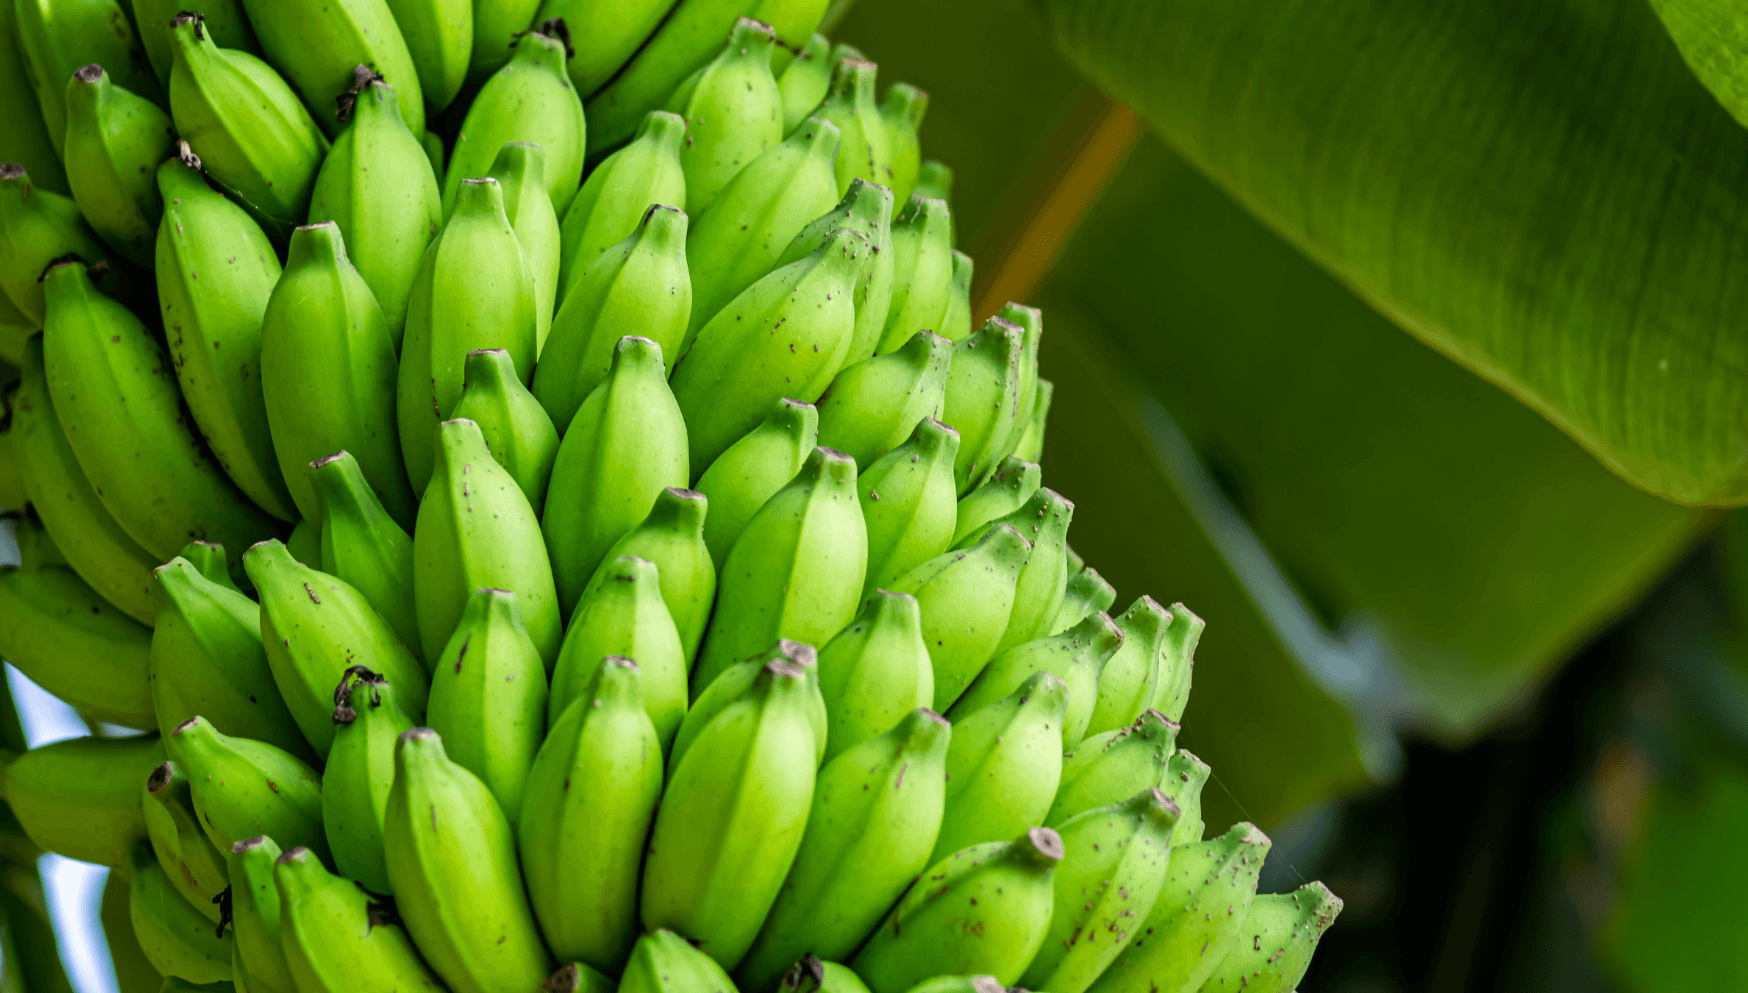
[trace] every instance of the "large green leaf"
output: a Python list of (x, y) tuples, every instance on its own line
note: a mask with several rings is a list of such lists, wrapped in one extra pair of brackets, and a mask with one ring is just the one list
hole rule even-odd
[(1542, 412), (1616, 472), (1653, 493), (1694, 505), (1748, 503), (1748, 240), (1748, 136), (1694, 78), (1645, 0), (1403, 2), (1393, 0), (1033, 0), (1068, 55), (1099, 85), (1134, 107), (1196, 165), (1398, 324)]

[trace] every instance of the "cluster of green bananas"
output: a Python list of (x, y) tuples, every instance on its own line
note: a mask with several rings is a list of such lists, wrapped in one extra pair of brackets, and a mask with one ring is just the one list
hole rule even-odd
[(1113, 620), (1114, 590), (1067, 545), (1074, 504), (1040, 482), (1050, 384), (1038, 377), (1041, 313), (1015, 303), (973, 328), (970, 258), (955, 250), (948, 169), (920, 158), (926, 93), (900, 82), (876, 100), (876, 64), (818, 33), (824, 0), (133, 0), (13, 0), (0, 54), (36, 98), (19, 109), (52, 147), (1, 146), (0, 253), (0, 358), (17, 367), (0, 442), (0, 505), (12, 507), (22, 564), (0, 569), (0, 655), (90, 718), (149, 733), (85, 738), (4, 755), (0, 789), (18, 823), (0, 837), (114, 867), (104, 912), (123, 990), (233, 988), (256, 993), (594, 991), (1052, 991), (1292, 990), (1341, 903), (1319, 883), (1284, 895), (1255, 895), (1268, 838), (1248, 823), (1204, 841), (1200, 797), (1208, 766), (1174, 746), (1202, 621), (1143, 595)]

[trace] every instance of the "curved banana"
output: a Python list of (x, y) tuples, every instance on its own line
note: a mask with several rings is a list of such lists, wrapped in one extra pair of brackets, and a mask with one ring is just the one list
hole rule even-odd
[(310, 463), (309, 474), (319, 502), (320, 553), (314, 566), (354, 587), (388, 624), (400, 642), (422, 664), (425, 658), (419, 634), (414, 598), (413, 540), (388, 512), (369, 485), (356, 459), (349, 452), (341, 451)]
[(922, 616), (923, 636), (930, 649), (935, 682), (934, 710), (946, 711), (994, 655), (1008, 625), (1014, 602), (1014, 587), (1031, 552), (1031, 544), (1012, 527), (1001, 525), (989, 531), (976, 545), (964, 550), (950, 551), (925, 562), (886, 588), (917, 597)]
[(542, 931), (555, 955), (610, 972), (624, 968), (638, 933), (637, 892), (643, 849), (663, 786), (662, 744), (646, 710), (639, 665), (629, 659), (610, 656), (603, 662), (587, 698), (575, 699), (552, 725), (530, 771), (518, 831), (519, 849), (530, 900)]
[[(952, 341), (960, 341), (972, 333), (972, 324), (970, 290), (974, 273), (974, 260), (962, 252), (954, 250), (951, 255), (952, 262), (947, 306), (941, 318), (940, 334)], [(1035, 451), (1032, 458), (1036, 459)]]
[(1074, 504), (1050, 488), (1040, 486), (1021, 507), (997, 520), (1016, 529), (1032, 543), (1033, 551), (1017, 582), (1012, 619), (997, 648), (999, 653), (1034, 639), (1049, 636), (1044, 629), (1057, 615), (1066, 595), (1067, 571), (1066, 536), (1074, 511)]
[(189, 11), (201, 14), (204, 28), (221, 48), (241, 50), (256, 55), (260, 55), (260, 47), (240, 0), (132, 0), (133, 19), (138, 28), (140, 41), (163, 92), (167, 95), (174, 57), (168, 24), (179, 12)]
[(540, 0), (492, 0), (483, 3), (476, 0), (473, 13), (473, 36), (467, 78), (467, 82), (476, 84), (490, 76), (509, 61), (520, 37), (528, 30), (545, 31), (561, 41), (568, 52), (569, 40), (562, 21), (556, 26), (543, 22), (533, 27)]
[(803, 953), (841, 959), (854, 951), (927, 863), (941, 824), (946, 756), (952, 731), (944, 717), (921, 707), (910, 712), (885, 734), (849, 748), (819, 771), (804, 839), (788, 876), (754, 944), (735, 972), (746, 989), (769, 989)]
[(516, 482), (492, 458), (477, 424), (466, 420), (448, 420), (440, 426), (437, 468), (421, 506), (414, 536), (414, 596), (425, 659), (435, 662), (464, 613), (466, 603), (476, 589), (489, 587), (515, 591), (525, 629), (549, 669), (557, 656), (562, 636), (559, 602), (538, 521)]
[(732, 993), (735, 989), (733, 982), (717, 961), (699, 949), (689, 940), (670, 930), (658, 928), (647, 932), (638, 938), (618, 985), (621, 993), (692, 993), (705, 990)]
[(401, 735), (395, 752), (395, 779), (385, 815), (384, 845), (399, 912), (425, 959), (455, 993), (516, 993), (536, 989), (552, 968), (524, 890), (515, 847), (515, 832), (486, 785), (466, 769), (448, 759), (438, 733), (428, 728), (415, 728)]
[(338, 872), (374, 893), (392, 893), (383, 847), (383, 826), (388, 797), (394, 778), (394, 748), (400, 734), (414, 726), (395, 699), (396, 687), (361, 665), (349, 668), (335, 689), (334, 740), (323, 773), (323, 829)]
[(53, 0), (21, 0), (14, 4), (17, 51), (29, 84), (36, 95), (42, 119), (57, 154), (63, 155), (67, 122), (66, 93), (68, 80), (80, 66), (95, 63), (107, 67), (119, 85), (132, 93), (162, 104), (163, 96), (144, 49), (139, 45), (133, 26), (117, 0), (86, 0), (72, 3)]
[(298, 514), (275, 454), (264, 399), (260, 360), (263, 316), (282, 269), (274, 247), (250, 215), (206, 182), (199, 160), (183, 143), (181, 152), (156, 167), (156, 181), (164, 202), (164, 217), (157, 229), (155, 256), (159, 309), (177, 378), (190, 410), (219, 463), (252, 501), (281, 520), (295, 520)]
[[(450, 153), (443, 191), (444, 214), (454, 214), (463, 180), (485, 177), (503, 145), (511, 140), (541, 144), (546, 154), (544, 180), (554, 211), (562, 216), (580, 187), (586, 139), (583, 107), (565, 69), (566, 42), (556, 34), (563, 26), (563, 21), (543, 24), (521, 35), (508, 62), (501, 61), (472, 102)], [(509, 0), (501, 6), (528, 0)], [(476, 68), (480, 50), (476, 41)], [(476, 31), (480, 27), (476, 9)]]
[(1038, 672), (1020, 686), (1014, 693), (955, 722), (953, 741), (947, 759), (947, 786), (943, 824), (932, 856), (936, 861), (965, 847), (999, 839), (1032, 824), (1042, 823), (1059, 785), (1062, 765), (1061, 727), (1071, 701), (1068, 685), (1052, 673)]
[(528, 501), (537, 518), (541, 512), (560, 442), (559, 435), (545, 409), (523, 383), (508, 352), (502, 349), (471, 350), (466, 356), (463, 390), (452, 411), (453, 418), (470, 420), (477, 424), (494, 460), (509, 474)]
[(826, 448), (815, 448), (796, 477), (766, 503), (748, 524), (727, 557), (719, 582), (719, 596), (693, 674), (692, 691), (695, 697), (722, 671), (782, 637), (812, 645), (824, 644), (855, 617), (869, 560), (869, 538), (856, 491), (855, 463), (845, 455)]
[(1041, 310), (1009, 301), (997, 315), (1019, 327), (1024, 331), (1020, 363), (1019, 406), (1016, 417), (1016, 428), (1009, 441), (1010, 450), (1020, 439), (1021, 435), (1032, 425), (1038, 389), (1038, 360), (1043, 330)]
[[(47, 313), (42, 276), (50, 262), (72, 255), (93, 264), (122, 261), (93, 233), (72, 198), (35, 185), (22, 166), (15, 163), (0, 164), (0, 288), (18, 311), (34, 326), (42, 327)], [(104, 286), (104, 291), (124, 301), (132, 295), (125, 270), (113, 265)]]
[(916, 183), (911, 194), (950, 202), (954, 179), (954, 173), (951, 167), (937, 160), (923, 160), (919, 166)]
[(832, 43), (824, 34), (815, 33), (784, 70), (777, 80), (783, 103), (784, 135), (788, 135), (819, 107), (829, 89), (833, 64), (830, 58)]
[(142, 785), (141, 798), (147, 833), (158, 862), (177, 891), (214, 924), (221, 923), (219, 897), (229, 883), (225, 857), (216, 850), (199, 825), (187, 775), (170, 761), (157, 767)]
[(147, 269), (153, 264), (153, 243), (164, 207), (152, 171), (171, 152), (174, 135), (169, 115), (152, 102), (115, 85), (102, 65), (90, 64), (77, 69), (65, 84), (67, 127), (62, 150), (75, 203), (101, 237), (127, 259)]
[(943, 412), (945, 390), (953, 349), (950, 341), (929, 331), (920, 331), (900, 349), (847, 366), (839, 372), (818, 402), (820, 414), (820, 443), (851, 455), (865, 471), (871, 463), (899, 447), (925, 418), (938, 420)]
[(716, 715), (672, 767), (648, 845), (641, 897), (641, 920), (646, 928), (674, 928), (694, 938), (706, 954), (728, 969), (742, 961), (795, 858), (815, 791), (816, 745), (812, 711), (819, 696), (802, 667), (784, 659), (767, 663), (746, 692)]
[(921, 162), (918, 132), (928, 108), (929, 94), (910, 84), (901, 82), (890, 85), (878, 111), (887, 132), (890, 161), (890, 185), (896, 200), (901, 203), (907, 202), (916, 184)]
[(367, 67), (358, 66), (356, 83), (342, 103), (342, 120), (350, 123), (336, 136), (315, 180), (307, 223), (334, 222), (349, 253), (348, 258), (381, 309), (390, 340), (398, 349), (404, 332), (409, 296), (422, 256), (443, 220), (440, 184), (418, 132), (403, 115), (395, 87)]
[(1046, 421), (1053, 394), (1053, 382), (1038, 378), (1035, 389), (1030, 422), (1026, 425), (1014, 447), (1014, 455), (1035, 461), (1040, 458), (1045, 438)]
[(1321, 882), (1313, 881), (1289, 894), (1258, 895), (1240, 932), (1240, 941), (1200, 987), (1205, 991), (1253, 990), (1257, 993), (1287, 993), (1295, 988), (1308, 969), (1317, 942), (1343, 909), (1343, 902)]
[(35, 570), (0, 565), (0, 655), (39, 685), (82, 711), (105, 721), (141, 729), (156, 728), (149, 678), (151, 630), (113, 607), (75, 573), (64, 566), (47, 565)]
[(275, 841), (263, 835), (236, 842), (232, 847), (227, 867), (234, 952), (233, 968), (247, 987), (245, 993), (297, 993), (281, 938), (281, 897), (275, 878), (275, 862), (282, 853)]
[[(472, 54), (474, 30), (473, 0), (387, 0), (418, 76), (423, 97), (433, 116), (449, 107), (463, 88)], [(428, 129), (425, 133), (427, 143), (435, 134)], [(440, 182), (442, 169), (434, 163)]]
[(13, 4), (0, 4), (0, 119), (11, 124), (0, 139), (0, 161), (20, 164), (33, 173), (44, 187), (64, 195), (69, 194), (69, 185), (59, 157), (59, 136), (51, 137), (33, 87), (30, 72), (18, 34), (18, 21)]
[(839, 754), (894, 727), (906, 715), (933, 702), (933, 675), (926, 643), (922, 639), (920, 612), (914, 596), (878, 590), (866, 600), (858, 616), (818, 652), (818, 676), (828, 718), (828, 742), (822, 759), (828, 763)]
[(859, 501), (867, 524), (869, 563), (863, 589), (863, 597), (892, 583), (949, 549), (956, 509), (952, 467), (958, 444), (957, 432), (931, 417), (918, 422), (909, 441), (875, 460), (858, 482)]
[(877, 67), (873, 62), (853, 57), (835, 61), (827, 94), (816, 113), (838, 126), (843, 139), (833, 168), (839, 194), (846, 192), (854, 178), (859, 177), (896, 191), (893, 176), (893, 153), (891, 136), (875, 99)]
[(1180, 720), (1191, 688), (1195, 650), (1206, 623), (1181, 603), (1171, 605), (1172, 620), (1165, 637), (1165, 647), (1159, 662), (1159, 674), (1152, 706), (1174, 720)]
[(766, 650), (731, 666), (703, 687), (687, 711), (667, 757), (669, 771), (675, 768), (704, 729), (725, 709), (748, 692), (770, 662), (784, 662), (799, 667), (809, 688), (806, 694), (816, 749), (816, 766), (823, 764), (829, 721), (823, 698), (818, 695), (817, 651), (810, 645), (780, 637)]
[(818, 416), (815, 406), (785, 397), (773, 404), (765, 419), (755, 428), (734, 443), (703, 472), (694, 487), (708, 499), (710, 510), (705, 522), (704, 539), (719, 573), (739, 535), (758, 510), (797, 474), (816, 444)]
[(681, 211), (686, 205), (686, 183), (679, 155), (685, 138), (685, 121), (677, 115), (656, 109), (644, 117), (632, 141), (597, 164), (562, 216), (558, 302), (562, 305), (579, 274), (611, 248), (634, 233), (651, 207), (660, 203)]
[(1203, 839), (1204, 823), (1202, 816), (1202, 791), (1211, 771), (1209, 765), (1193, 754), (1186, 751), (1178, 751), (1169, 759), (1166, 781), (1162, 787), (1180, 807), (1182, 816), (1173, 836), (1173, 847), (1199, 842)]
[(195, 810), (206, 834), (220, 852), (229, 852), (236, 842), (262, 833), (327, 852), (321, 822), (321, 775), (294, 755), (265, 742), (223, 735), (202, 717), (194, 717), (178, 726), (164, 743), (176, 765), (188, 774), (193, 789)]
[(1064, 754), (1061, 780), (1052, 805), (1043, 823), (1056, 828), (1071, 818), (1093, 808), (1107, 806), (1146, 789), (1158, 788), (1170, 794), (1182, 813), (1181, 824), (1200, 815), (1191, 811), (1174, 785), (1170, 771), (1179, 726), (1151, 709), (1125, 727), (1087, 737), (1072, 751)]
[(951, 295), (952, 267), (952, 212), (945, 201), (913, 194), (899, 211), (892, 224), (894, 279), (890, 308), (876, 352), (882, 354), (895, 350), (921, 329), (941, 330)]
[(556, 725), (573, 702), (587, 698), (599, 677), (604, 657), (623, 657), (635, 660), (640, 670), (640, 696), (655, 726), (664, 754), (677, 733), (687, 709), (687, 656), (663, 596), (658, 567), (648, 560), (625, 554), (605, 562), (601, 582), (590, 589), (576, 606), (553, 672), (547, 715), (549, 724)]
[(1041, 470), (1037, 463), (1014, 456), (1010, 456), (974, 490), (959, 500), (953, 542), (955, 548), (974, 542), (997, 520), (1017, 510), (1028, 501), (1041, 484)]
[(686, 185), (688, 212), (703, 215), (726, 184), (752, 161), (783, 140), (783, 99), (771, 70), (771, 56), (776, 34), (770, 25), (742, 16), (729, 33), (726, 45), (713, 60), (685, 79), (668, 98), (666, 109), (683, 117), (688, 135), (680, 154)]
[(1117, 730), (1131, 724), (1149, 708), (1155, 695), (1166, 634), (1172, 619), (1171, 613), (1148, 596), (1142, 595), (1116, 620), (1124, 635), (1122, 644), (1103, 669), (1098, 683), (1098, 696), (1087, 731), (1090, 736)]
[(506, 348), (523, 382), (531, 378), (538, 349), (535, 298), (531, 270), (504, 210), (503, 191), (497, 180), (487, 177), (464, 182), (449, 219), (422, 258), (411, 291), (396, 388), (396, 419), (407, 475), (415, 493), (423, 494), (431, 477), (439, 422), (447, 417), (462, 392), (466, 353), (481, 348)]
[(396, 685), (399, 702), (410, 719), (419, 720), (424, 716), (428, 690), (425, 672), (363, 595), (344, 581), (295, 561), (285, 545), (273, 540), (251, 547), (243, 557), (244, 568), (259, 594), (261, 636), (275, 680), (297, 725), (319, 756), (327, 756), (334, 736), (332, 715), (334, 689), (350, 666), (363, 665)]
[(1059, 634), (1079, 623), (1092, 613), (1108, 609), (1115, 602), (1116, 592), (1092, 567), (1085, 567), (1071, 577), (1066, 585), (1062, 605), (1048, 630), (1051, 635)]
[(498, 181), (503, 191), (506, 218), (510, 222), (529, 267), (535, 295), (537, 342), (537, 353), (545, 346), (555, 309), (561, 240), (558, 220), (544, 182), (546, 163), (544, 148), (532, 142), (511, 141), (505, 143), (491, 164), (488, 175)]
[(1065, 853), (1062, 839), (1050, 828), (1032, 827), (1011, 842), (994, 842), (961, 850), (932, 866), (901, 900), (851, 964), (873, 993), (902, 993), (928, 977), (946, 975), (993, 974), (1002, 985), (1014, 984), (1044, 942), (1053, 907), (1053, 877)]
[(850, 349), (844, 365), (860, 364), (872, 357), (883, 331), (890, 307), (894, 273), (891, 229), (893, 197), (887, 188), (858, 178), (854, 180), (836, 207), (807, 224), (789, 245), (776, 264), (780, 266), (796, 261), (810, 254), (838, 228), (847, 227), (862, 233), (874, 249), (858, 280), (855, 292), (856, 321)]
[(263, 53), (282, 72), (312, 112), (317, 123), (330, 139), (345, 129), (344, 96), (353, 84), (355, 67), (366, 64), (395, 88), (402, 117), (414, 135), (425, 130), (425, 103), (414, 60), (386, 0), (241, 0)]
[(1062, 634), (1022, 643), (999, 653), (953, 706), (948, 716), (958, 720), (982, 707), (995, 704), (1038, 672), (1051, 672), (1068, 685), (1069, 702), (1060, 727), (1064, 752), (1072, 749), (1083, 740), (1096, 700), (1099, 677), (1106, 663), (1123, 642), (1123, 632), (1109, 616), (1100, 611)]
[(165, 758), (164, 746), (157, 737), (120, 738), (79, 737), (46, 744), (9, 758), (0, 777), (0, 790), (27, 837), (38, 846), (73, 859), (116, 867), (126, 866), (134, 842), (147, 836), (139, 786)]
[(355, 883), (327, 872), (314, 852), (296, 846), (275, 859), (274, 879), (280, 894), (280, 940), (297, 993), (440, 993), (445, 988), (435, 979), (389, 906), (372, 898)]
[(647, 518), (615, 543), (590, 581), (584, 599), (590, 598), (594, 589), (609, 579), (614, 563), (622, 556), (632, 556), (651, 562), (659, 570), (661, 593), (681, 641), (686, 672), (695, 658), (715, 600), (717, 574), (704, 539), (704, 528), (707, 517), (707, 497), (696, 491), (670, 487), (659, 493)]
[(169, 877), (152, 854), (150, 844), (142, 839), (132, 850), (129, 863), (131, 878), (129, 908), (134, 933), (145, 955), (159, 973), (201, 984), (230, 980), (232, 973), (232, 941), (230, 935), (214, 924), (176, 890)]
[(451, 761), (475, 774), (492, 793), (512, 826), (521, 815), (529, 772), (548, 726), (546, 673), (540, 656), (524, 629), (514, 592), (483, 587), (472, 595), (446, 648), (436, 662), (427, 712), (427, 724), (443, 736)]
[(947, 383), (943, 419), (961, 432), (962, 444), (955, 470), (961, 495), (969, 492), (1005, 458), (1009, 450), (1008, 440), (1016, 431), (1021, 362), (1024, 352), (1024, 330), (1000, 317), (992, 317), (976, 332), (956, 343)]

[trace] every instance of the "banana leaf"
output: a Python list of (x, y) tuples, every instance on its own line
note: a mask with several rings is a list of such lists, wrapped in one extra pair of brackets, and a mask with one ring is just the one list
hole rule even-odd
[(1748, 17), (1744, 17), (1740, 5), (1723, 0), (1649, 0), (1693, 72), (1730, 114), (1740, 122), (1748, 123)]

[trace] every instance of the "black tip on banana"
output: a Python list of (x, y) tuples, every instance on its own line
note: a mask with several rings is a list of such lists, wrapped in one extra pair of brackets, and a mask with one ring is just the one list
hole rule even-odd
[(312, 853), (307, 846), (297, 846), (283, 853), (275, 860), (276, 864), (289, 864), (305, 862), (311, 857)]
[(231, 854), (240, 854), (260, 848), (270, 843), (270, 839), (265, 835), (258, 835), (253, 837), (234, 842), (231, 849)]
[(147, 781), (147, 790), (154, 795), (161, 792), (175, 778), (175, 768), (173, 764), (167, 761), (154, 768)]
[(416, 726), (400, 734), (398, 739), (402, 742), (420, 741), (430, 739), (435, 739), (439, 737), (438, 733), (432, 728), (420, 726)]

